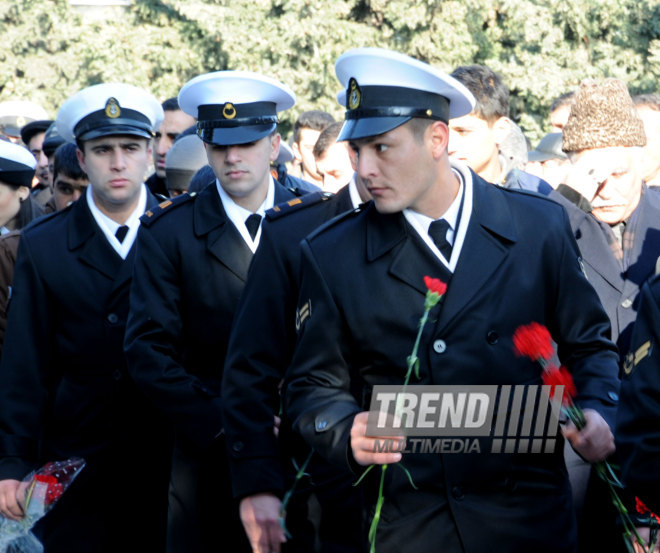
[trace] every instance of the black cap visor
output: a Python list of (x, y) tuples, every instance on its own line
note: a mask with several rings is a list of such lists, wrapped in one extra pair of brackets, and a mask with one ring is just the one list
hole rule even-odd
[(344, 124), (336, 141), (342, 141), (358, 139), (379, 135), (394, 129), (407, 122), (410, 121), (411, 117), (369, 117), (361, 119), (349, 119), (345, 120)]
[(265, 124), (236, 126), (231, 127), (227, 126), (219, 127), (215, 127), (207, 126), (202, 128), (198, 121), (198, 136), (206, 143), (225, 146), (245, 144), (257, 141), (271, 134), (275, 131), (277, 124), (273, 122)]
[(4, 158), (0, 158), (0, 182), (16, 188), (23, 186), (31, 188), (33, 178), (35, 174), (35, 170), (23, 164)]

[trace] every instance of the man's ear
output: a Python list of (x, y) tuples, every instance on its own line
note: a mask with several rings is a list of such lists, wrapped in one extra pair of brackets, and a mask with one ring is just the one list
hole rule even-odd
[(76, 155), (80, 166), (82, 170), (86, 173), (87, 173), (87, 171), (84, 160), (84, 153), (79, 147), (76, 151)]
[(294, 155), (294, 160), (300, 164), (302, 160), (302, 156), (299, 145), (297, 142), (293, 142), (291, 145)]
[(498, 146), (503, 142), (505, 138), (511, 131), (511, 127), (514, 123), (507, 117), (501, 117), (493, 123), (493, 133), (495, 142)]
[(429, 138), (431, 142), (432, 153), (434, 158), (438, 158), (447, 150), (449, 139), (449, 129), (447, 124), (442, 121), (434, 121), (425, 131), (429, 134)]
[(30, 193), (30, 189), (26, 186), (20, 186), (17, 190), (18, 197), (21, 202), (26, 200), (29, 197)]
[(276, 160), (279, 154), (280, 145), (281, 139), (281, 135), (278, 133), (274, 133), (271, 137), (271, 148), (270, 161), (273, 162)]

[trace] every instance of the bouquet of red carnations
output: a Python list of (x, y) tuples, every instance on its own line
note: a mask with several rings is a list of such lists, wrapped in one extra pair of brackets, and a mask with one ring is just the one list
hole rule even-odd
[(39, 553), (43, 551), (43, 546), (31, 531), (33, 527), (54, 505), (74, 480), (85, 465), (85, 460), (78, 458), (72, 458), (65, 461), (48, 463), (38, 470), (31, 473), (24, 479), (20, 491), (25, 494), (23, 503), (24, 517), (18, 521), (8, 519), (0, 515), (0, 553)]

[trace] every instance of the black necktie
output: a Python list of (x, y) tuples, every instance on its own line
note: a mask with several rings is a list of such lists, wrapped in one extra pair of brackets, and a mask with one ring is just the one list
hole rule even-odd
[(448, 262), (450, 259), (452, 250), (452, 246), (446, 238), (447, 232), (450, 227), (449, 223), (444, 219), (440, 219), (432, 222), (429, 227), (428, 234), (433, 240), (439, 250)]
[(123, 239), (124, 240), (129, 229), (128, 225), (123, 225), (118, 228), (115, 234), (116, 237), (120, 243), (123, 243)]
[(256, 214), (252, 214), (246, 219), (245, 224), (250, 235), (253, 241), (255, 238), (257, 233), (262, 219), (261, 215), (254, 213)]

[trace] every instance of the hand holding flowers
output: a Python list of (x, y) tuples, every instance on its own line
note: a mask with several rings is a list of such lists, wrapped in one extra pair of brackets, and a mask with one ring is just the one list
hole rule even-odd
[(28, 475), (17, 487), (19, 506), (23, 513), (18, 512), (12, 513), (12, 518), (0, 516), (0, 553), (11, 551), (15, 553), (39, 553), (43, 551), (43, 547), (37, 538), (32, 534), (31, 530), (36, 522), (49, 512), (76, 477), (85, 465), (85, 460), (78, 458), (73, 458), (65, 461), (46, 464), (39, 470)]
[[(563, 387), (562, 412), (571, 421), (563, 433), (573, 446), (587, 461), (594, 462), (594, 468), (601, 479), (607, 484), (612, 502), (617, 510), (624, 528), (624, 541), (629, 552), (633, 553), (633, 542), (637, 551), (647, 552), (646, 543), (638, 533), (626, 507), (621, 500), (617, 491), (623, 487), (612, 466), (604, 459), (614, 451), (613, 437), (605, 420), (594, 410), (583, 410), (573, 402), (577, 392), (571, 373), (564, 366), (557, 368), (550, 360), (554, 353), (551, 336), (547, 328), (537, 323), (533, 322), (517, 328), (513, 336), (514, 347), (517, 354), (531, 359), (539, 363), (543, 369), (542, 377), (544, 384), (550, 386), (550, 398), (554, 397), (558, 386)], [(650, 550), (654, 549), (651, 543)]]

